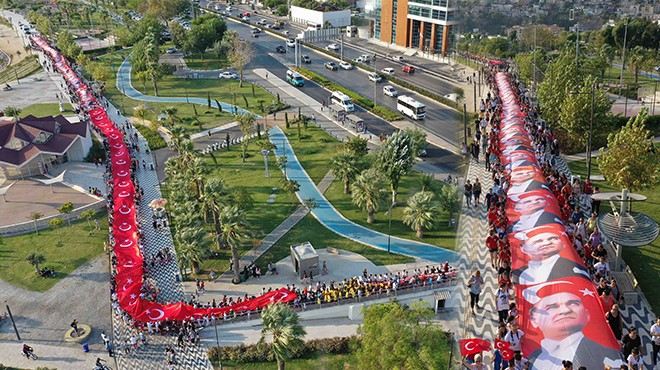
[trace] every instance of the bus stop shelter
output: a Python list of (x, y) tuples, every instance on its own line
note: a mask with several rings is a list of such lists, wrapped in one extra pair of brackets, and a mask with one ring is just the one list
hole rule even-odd
[(360, 133), (365, 131), (365, 127), (363, 119), (353, 114), (346, 115), (346, 119), (350, 125), (356, 132)]
[(294, 270), (299, 278), (302, 279), (305, 273), (310, 274), (319, 275), (319, 256), (309, 241), (303, 243), (290, 246), (292, 262)]

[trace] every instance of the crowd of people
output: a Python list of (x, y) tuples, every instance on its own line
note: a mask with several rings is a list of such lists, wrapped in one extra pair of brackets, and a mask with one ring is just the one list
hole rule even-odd
[[(495, 350), (492, 362), (495, 370), (508, 369), (524, 369), (532, 363), (522, 356), (521, 346), (526, 334), (518, 328), (519, 313), (515, 301), (514, 284), (536, 284), (555, 278), (552, 270), (542, 276), (522, 266), (512, 270), (512, 244), (509, 238), (512, 233), (550, 224), (562, 225), (566, 230), (565, 235), (581, 259), (582, 264), (571, 261), (563, 261), (553, 241), (539, 239), (538, 243), (545, 243), (541, 254), (529, 246), (536, 242), (534, 233), (526, 233), (524, 242), (517, 242), (530, 264), (544, 264), (551, 259), (555, 265), (562, 263), (591, 280), (606, 314), (606, 319), (621, 347), (621, 351), (626, 363), (620, 369), (643, 369), (643, 348), (635, 327), (629, 327), (625, 335), (619, 306), (624, 304), (622, 293), (612, 275), (606, 241), (597, 226), (600, 202), (590, 197), (601, 190), (587, 179), (572, 178), (558, 168), (559, 143), (541, 118), (537, 108), (529, 100), (516, 76), (506, 65), (492, 65), (484, 61), (483, 76), (491, 91), (481, 100), (479, 116), (474, 123), (476, 132), (468, 149), (464, 147), (464, 153), (471, 156), (474, 163), (479, 163), (480, 148), (485, 160), (485, 168), (491, 173), (493, 186), (487, 189), (484, 202), (487, 212), (488, 235), (484, 243), (495, 278), (486, 282), (480, 270), (475, 271), (468, 280), (471, 312), (474, 316), (480, 308), (479, 299), (484, 285), (492, 284), (496, 287), (495, 300), (499, 328), (496, 339), (508, 342), (515, 355), (511, 361), (504, 360), (499, 350)], [(502, 116), (502, 105), (494, 78), (497, 70), (506, 70), (512, 76), (511, 83), (516, 91), (522, 110), (526, 113), (525, 126), (533, 141), (534, 153), (544, 177), (540, 179), (534, 177), (529, 157), (502, 151), (501, 140), (509, 140), (507, 144), (516, 143), (516, 136), (500, 138), (500, 120)], [(478, 207), (482, 189), (478, 179), (467, 180), (464, 186), (466, 207)], [(660, 318), (654, 328), (652, 362), (655, 366), (660, 348)], [(466, 366), (471, 369), (487, 369), (480, 354), (467, 359)], [(556, 197), (559, 209), (550, 209), (546, 195), (531, 190), (546, 190)], [(515, 218), (507, 209), (512, 200), (515, 205)], [(564, 360), (564, 369), (573, 369), (572, 361)], [(504, 163), (500, 160), (503, 155), (509, 159)], [(535, 370), (544, 368), (537, 364)], [(536, 358), (539, 364), (544, 360)]]

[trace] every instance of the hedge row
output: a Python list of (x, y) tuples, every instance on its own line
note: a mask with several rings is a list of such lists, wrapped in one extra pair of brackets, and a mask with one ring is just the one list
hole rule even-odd
[[(268, 362), (275, 361), (271, 350), (273, 345), (269, 343), (260, 344), (246, 345), (242, 344), (234, 346), (220, 347), (213, 347), (208, 350), (208, 358), (214, 359), (218, 359), (218, 351), (220, 351), (220, 356), (222, 361), (231, 361), (237, 363)], [(292, 358), (310, 358), (314, 355), (325, 354), (345, 354), (356, 348), (358, 341), (357, 337), (352, 336), (350, 337), (338, 337), (308, 340), (303, 346), (292, 353)]]
[(324, 87), (334, 91), (340, 91), (350, 97), (354, 103), (369, 111), (387, 121), (397, 121), (403, 119), (401, 115), (383, 106), (375, 105), (373, 101), (358, 94), (342, 86), (337, 84), (322, 76), (305, 68), (296, 68), (297, 71), (310, 80)]
[(134, 125), (145, 139), (146, 139), (150, 149), (153, 151), (167, 146), (167, 144), (157, 131), (154, 130), (149, 127), (142, 125), (137, 124)]
[[(649, 115), (645, 125), (648, 130), (650, 131), (653, 136), (660, 136), (660, 115), (652, 115), (654, 116)], [(614, 117), (616, 129), (618, 129), (626, 125), (626, 124), (631, 117), (618, 116)], [(656, 111), (660, 110), (660, 103), (656, 103)], [(652, 108), (653, 107), (649, 106), (649, 114), (652, 113)]]

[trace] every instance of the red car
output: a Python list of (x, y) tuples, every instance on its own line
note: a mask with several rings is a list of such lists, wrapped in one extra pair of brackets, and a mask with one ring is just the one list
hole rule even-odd
[(414, 67), (409, 65), (406, 65), (402, 67), (402, 70), (403, 72), (411, 74), (414, 73), (415, 69)]

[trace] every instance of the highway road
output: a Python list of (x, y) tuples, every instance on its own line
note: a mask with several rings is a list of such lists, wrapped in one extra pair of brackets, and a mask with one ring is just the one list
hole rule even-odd
[[(377, 104), (385, 106), (396, 112), (396, 99), (382, 94), (382, 87), (388, 83), (380, 83), (376, 84), (368, 80), (366, 71), (358, 69), (330, 71), (323, 66), (323, 62), (339, 60), (306, 47), (302, 47), (301, 54), (306, 54), (311, 57), (312, 63), (303, 66), (363, 96), (376, 101)], [(427, 106), (427, 119), (418, 121), (408, 120), (419, 127), (442, 138), (456, 148), (460, 147), (459, 134), (462, 129), (461, 115), (454, 110), (414, 92), (395, 86), (400, 95), (408, 95), (423, 103)], [(228, 19), (228, 28), (237, 31), (241, 37), (252, 41), (257, 52), (257, 57), (253, 63), (253, 67), (260, 67), (271, 68), (267, 61), (259, 59), (266, 54), (288, 67), (294, 65), (294, 48), (287, 48), (287, 54), (280, 54), (275, 52), (276, 46), (285, 46), (284, 38), (279, 37), (266, 32), (261, 32), (258, 38), (251, 38), (251, 26)], [(417, 72), (411, 75), (401, 72), (400, 68), (395, 70), (395, 75), (415, 84), (422, 74)], [(376, 68), (396, 67), (394, 60), (385, 62), (376, 58)], [(344, 57), (359, 57), (358, 51), (349, 51), (345, 48)], [(260, 19), (261, 14), (256, 14), (251, 21), (255, 22)], [(317, 101), (328, 100), (329, 92)], [(284, 78), (286, 68), (282, 68), (280, 77)], [(367, 123), (370, 131), (375, 132), (373, 126)], [(322, 43), (328, 45), (331, 41)]]
[[(251, 27), (244, 24), (228, 21), (228, 28), (237, 32), (241, 37), (254, 41), (255, 57), (247, 69), (265, 68), (279, 77), (285, 80), (286, 71), (294, 64), (294, 55), (293, 48), (287, 48), (287, 53), (281, 54), (275, 52), (276, 46), (285, 45), (283, 39), (262, 32), (258, 38), (250, 38)], [(303, 52), (311, 56), (313, 62), (304, 66), (358, 93), (373, 99), (373, 83), (369, 81), (365, 71), (357, 70), (347, 70), (329, 71), (323, 67), (323, 62), (330, 59), (321, 58), (321, 54), (311, 49), (304, 48)], [(446, 172), (456, 173), (462, 164), (462, 158), (449, 150), (429, 144), (425, 161)], [(398, 130), (388, 122), (368, 113), (360, 107), (356, 107), (357, 113), (365, 122), (368, 130), (376, 135), (389, 135)], [(305, 84), (301, 89), (320, 104), (323, 100), (328, 101), (330, 94), (326, 89), (307, 80)], [(421, 121), (415, 121), (421, 128), (431, 132), (447, 132), (457, 136), (457, 129), (449, 130), (447, 125), (442, 125), (442, 121), (429, 118)], [(455, 111), (410, 93), (427, 105), (427, 114), (434, 116), (443, 114), (453, 116), (454, 125), (457, 120)], [(382, 94), (383, 83), (377, 85), (377, 102), (396, 110), (396, 104), (395, 100)], [(438, 135), (449, 141), (445, 135)]]

